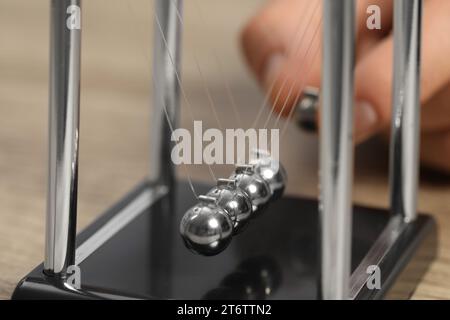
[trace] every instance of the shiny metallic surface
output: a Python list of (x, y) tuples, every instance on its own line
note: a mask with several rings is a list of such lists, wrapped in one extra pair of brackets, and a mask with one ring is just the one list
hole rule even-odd
[(302, 129), (309, 132), (316, 132), (318, 128), (317, 127), (319, 100), (319, 89), (311, 87), (306, 87), (303, 91), (302, 95), (296, 107), (295, 118), (298, 126)]
[(236, 187), (234, 181), (226, 180), (219, 180), (218, 186), (210, 190), (206, 195), (216, 199), (216, 203), (218, 206), (226, 211), (233, 223), (234, 231), (235, 234), (241, 232), (247, 224), (252, 213), (252, 204), (249, 197), (239, 188)]
[(390, 193), (391, 209), (393, 213), (402, 215), (406, 222), (412, 222), (417, 217), (417, 192), (419, 165), (420, 135), (420, 68), (422, 0), (395, 0), (394, 5), (394, 72), (393, 95), (393, 108), (390, 163)]
[(63, 276), (68, 266), (74, 264), (77, 205), (77, 188), (79, 125), (80, 66), (81, 46), (81, 27), (69, 25), (70, 19), (80, 18), (80, 13), (81, 0), (51, 0), (51, 36), (50, 59), (50, 90), (49, 113), (49, 165), (45, 255), (44, 268), (47, 274)]
[(249, 163), (254, 166), (254, 171), (265, 180), (268, 184), (270, 188), (271, 192), (271, 201), (279, 199), (282, 195), (284, 191), (287, 181), (287, 175), (286, 171), (279, 160), (273, 159), (267, 151), (256, 150), (254, 151), (255, 157)]
[(242, 190), (250, 198), (252, 205), (252, 218), (256, 217), (268, 204), (270, 200), (271, 196), (271, 190), (269, 184), (258, 174), (253, 170), (252, 166), (241, 166), (237, 167), (235, 173), (229, 178), (236, 181), (236, 186)]
[(150, 137), (150, 181), (157, 183), (161, 185), (170, 186), (174, 178), (175, 174), (174, 166), (170, 156), (173, 145), (171, 142), (171, 128), (176, 129), (178, 123), (180, 87), (178, 79), (181, 71), (181, 49), (182, 31), (180, 19), (182, 18), (182, 0), (155, 0), (154, 45), (153, 78), (153, 100), (152, 117)]
[(320, 293), (322, 299), (348, 299), (351, 260), (352, 210), (351, 206), (353, 170), (353, 99), (354, 95), (353, 84), (355, 33), (355, 0), (324, 0), (323, 70), (322, 81), (322, 102), (320, 144), (320, 202), (321, 262)]
[(255, 218), (268, 205), (270, 201), (280, 196), (283, 192), (286, 180), (285, 172), (280, 163), (271, 158), (267, 151), (255, 150), (253, 164), (244, 166), (238, 166), (232, 176), (228, 179), (219, 179), (216, 186), (208, 191), (206, 195), (198, 197), (200, 202), (185, 213), (180, 224), (180, 233), (186, 246), (194, 252), (204, 255), (216, 255), (227, 247), (233, 235), (237, 234), (245, 228), (251, 218)]
[(217, 205), (214, 198), (201, 196), (200, 203), (189, 209), (182, 218), (180, 225), (180, 233), (187, 247), (194, 252), (206, 256), (216, 255), (225, 249), (231, 242), (233, 234), (233, 223), (226, 211)]
[(389, 250), (393, 247), (395, 243), (405, 230), (406, 226), (405, 222), (398, 216), (394, 216), (389, 221), (380, 235), (366, 255), (352, 274), (350, 280), (350, 284), (349, 299), (354, 300), (357, 296), (364, 288), (369, 280), (367, 275), (367, 271), (370, 266), (379, 266)]

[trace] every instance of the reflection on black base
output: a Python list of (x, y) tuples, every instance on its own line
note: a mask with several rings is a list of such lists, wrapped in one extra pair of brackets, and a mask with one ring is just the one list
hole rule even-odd
[(264, 256), (260, 256), (246, 260), (239, 265), (235, 271), (225, 277), (220, 283), (218, 287), (208, 292), (203, 298), (207, 300), (227, 300), (231, 299), (248, 300), (263, 300), (271, 296), (278, 288), (281, 282), (281, 270), (276, 261), (269, 257)]

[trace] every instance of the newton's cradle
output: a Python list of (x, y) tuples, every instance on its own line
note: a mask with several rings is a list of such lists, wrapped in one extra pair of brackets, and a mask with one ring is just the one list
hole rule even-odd
[[(49, 179), (46, 230), (46, 248), (44, 261), (19, 282), (12, 299), (277, 299), (356, 299), (409, 298), (437, 252), (436, 227), (433, 218), (416, 212), (418, 178), (420, 61), (422, 0), (394, 0), (394, 78), (390, 176), (391, 207), (386, 210), (351, 205), (353, 154), (352, 128), (353, 118), (353, 80), (355, 37), (355, 0), (324, 0), (323, 63), (321, 94), (322, 107), (320, 147), (320, 201), (282, 195), (288, 173), (264, 150), (257, 151), (253, 162), (237, 168), (228, 179), (219, 179), (215, 187), (194, 182), (195, 189), (202, 194), (198, 199), (193, 197), (188, 183), (176, 178), (170, 156), (170, 129), (167, 118), (176, 125), (179, 108), (179, 86), (175, 74), (180, 67), (181, 27), (180, 16), (182, 0), (155, 0), (155, 15), (157, 22), (154, 44), (154, 119), (151, 125), (151, 163), (154, 175), (139, 184), (80, 234), (76, 236), (80, 60), (81, 29), (66, 27), (67, 8), (81, 8), (81, 0), (51, 0), (51, 60), (49, 129)], [(77, 288), (67, 283), (68, 267), (78, 265), (81, 272), (81, 287)], [(381, 288), (369, 286), (370, 270), (380, 270)]]

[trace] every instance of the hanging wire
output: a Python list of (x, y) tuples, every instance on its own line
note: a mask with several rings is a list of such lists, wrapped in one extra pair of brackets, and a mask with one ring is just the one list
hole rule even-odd
[[(320, 30), (321, 21), (321, 19), (315, 28), (315, 30), (313, 36), (310, 41), (305, 52), (302, 57), (301, 61), (304, 61), (317, 35), (319, 30)], [(273, 105), (275, 106), (278, 102), (281, 96), (281, 93), (285, 88), (288, 83), (288, 79), (286, 76), (283, 80), (283, 82), (278, 91), (274, 102)], [(275, 113), (275, 112), (274, 108), (272, 108), (265, 122), (263, 127), (266, 129), (271, 118)], [(279, 113), (278, 117), (277, 118), (283, 113), (285, 107), (288, 100), (289, 99), (285, 99), (282, 109)], [(298, 51), (301, 46), (303, 43), (303, 36), (302, 38), (298, 44)], [(307, 26), (305, 29), (304, 35), (305, 35), (307, 30), (310, 25), (310, 23), (309, 22)], [(314, 11), (310, 18), (312, 19), (316, 11)], [(317, 11), (317, 6), (316, 9)]]
[[(198, 194), (194, 187), (191, 174), (187, 164), (183, 162), (183, 169), (187, 177), (188, 183), (191, 190), (194, 196), (194, 197), (198, 199)], [(167, 107), (164, 103), (163, 108), (163, 109), (165, 116), (167, 122), (172, 135), (172, 137), (174, 133), (174, 129), (167, 110)], [(127, 1), (127, 6), (130, 12), (136, 17), (136, 13), (131, 5), (131, 3)], [(141, 47), (144, 58), (146, 59), (149, 64), (151, 64), (151, 60), (150, 58), (142, 47)], [(136, 27), (136, 24), (133, 24), (135, 27), (137, 33), (138, 33), (142, 32)], [(167, 42), (165, 38), (164, 41), (167, 48)], [(163, 33), (161, 33), (162, 37), (164, 37)], [(161, 29), (160, 27), (160, 32), (162, 32)]]
[[(190, 111), (192, 122), (196, 121), (195, 120), (193, 116), (192, 107), (187, 97), (186, 93), (182, 84), (180, 76), (175, 66), (174, 60), (170, 51), (170, 50), (166, 51), (168, 52), (169, 59), (173, 67), (176, 78), (180, 88), (180, 90), (188, 108)], [(165, 37), (158, 17), (155, 11), (154, 13), (154, 17), (165, 46), (166, 46), (167, 49), (168, 47), (167, 41)], [(217, 181), (216, 177), (211, 167), (212, 166), (208, 164), (208, 169), (214, 181)], [(196, 138), (202, 138), (200, 137), (196, 136), (198, 137)], [(195, 131), (194, 129), (194, 133), (196, 133)]]
[[(288, 116), (286, 117), (286, 121), (281, 132), (280, 137), (284, 137), (285, 134), (289, 124), (289, 120), (292, 119), (293, 115), (295, 111), (295, 107), (293, 107), (289, 112)], [(315, 50), (315, 51), (311, 65), (312, 66), (319, 55), (320, 47), (320, 43)], [(306, 80), (309, 76), (310, 73), (312, 69), (312, 67), (311, 67), (307, 70), (306, 75), (306, 77), (305, 77), (301, 86), (303, 89), (306, 85)], [(297, 101), (300, 97), (302, 93), (302, 89), (296, 95), (294, 102), (295, 101)]]
[[(303, 20), (299, 18), (299, 23), (296, 28), (296, 34), (294, 35), (294, 39), (298, 37), (301, 31), (303, 30), (296, 47), (293, 46), (289, 47), (287, 52), (288, 56), (291, 55), (296, 55), (300, 49), (309, 26), (310, 25), (315, 14), (319, 7), (320, 2), (316, 2), (316, 6), (308, 5), (307, 11), (312, 8), (313, 10), (309, 17), (308, 21), (306, 23), (305, 28), (302, 28), (302, 24)], [(263, 112), (269, 103), (271, 94), (275, 86), (278, 77), (274, 77), (272, 80), (268, 90), (267, 91), (263, 102), (259, 109), (257, 116), (254, 121), (252, 127), (256, 127), (261, 117)], [(275, 103), (277, 103), (279, 96), (284, 85), (285, 85), (286, 80), (282, 85), (277, 93), (275, 100)], [(268, 118), (272, 117), (274, 114), (272, 109), (269, 112)], [(282, 74), (280, 70), (278, 75)], [(310, 4), (314, 3), (311, 0)], [(305, 12), (305, 17), (307, 14)], [(267, 119), (265, 123), (268, 121)]]
[[(194, 52), (194, 61), (196, 65), (197, 69), (198, 72), (202, 81), (203, 88), (204, 88), (208, 99), (211, 110), (220, 129), (224, 129), (219, 118), (216, 106), (211, 94), (209, 87), (201, 69), (199, 61), (196, 52)], [(169, 0), (175, 8), (178, 20), (182, 27), (184, 28), (184, 22), (180, 12), (178, 8), (174, 3), (173, 0)]]
[[(236, 102), (234, 98), (234, 96), (229, 85), (229, 83), (225, 74), (222, 62), (218, 55), (217, 56), (217, 51), (214, 47), (211, 50), (214, 57), (217, 63), (222, 80), (226, 89), (227, 95), (231, 105), (236, 122), (237, 122), (242, 129), (242, 123), (241, 118), (240, 118)], [(197, 9), (198, 14), (204, 25), (206, 26), (207, 24), (206, 20), (204, 16), (203, 11), (197, 0), (193, 1)]]
[[(307, 59), (306, 59), (311, 50), (319, 32), (322, 21), (322, 19), (321, 18), (316, 28), (312, 39), (302, 59), (306, 63)], [(281, 110), (278, 115), (276, 121), (274, 125), (277, 126), (280, 119), (294, 90), (295, 84), (295, 80), (291, 85), (287, 96)], [(307, 75), (308, 77), (309, 73), (308, 71), (303, 78), (302, 84), (303, 86), (305, 82), (307, 79)], [(311, 70), (313, 65), (311, 62), (309, 70)], [(291, 111), (296, 108), (293, 106), (290, 111), (289, 113), (291, 113)], [(295, 102), (298, 97), (298, 93), (297, 92), (296, 97)], [(300, 92), (303, 90), (299, 90)]]
[[(202, 80), (203, 87), (208, 98), (211, 110), (219, 127), (223, 129), (216, 107), (215, 103), (208, 85), (200, 66), (197, 56), (194, 53), (194, 58), (198, 72)], [(299, 34), (303, 30), (296, 47), (290, 47), (288, 52), (295, 55), (300, 49), (304, 38), (315, 14), (320, 6), (318, 1), (315, 6), (308, 5), (307, 9), (309, 12), (312, 7), (312, 12), (306, 24), (305, 28), (301, 28), (300, 22), (295, 37), (296, 38)], [(229, 101), (231, 105), (237, 122), (241, 122), (239, 115), (238, 108), (230, 87), (223, 70), (223, 66), (216, 52), (212, 52), (220, 69)], [(171, 52), (168, 51), (170, 62), (174, 68), (174, 72), (184, 100), (187, 106), (191, 120), (194, 122), (193, 108), (188, 98), (185, 90), (182, 84), (180, 76), (175, 66), (174, 60)], [(256, 126), (262, 116), (262, 112), (270, 99), (270, 94), (274, 87), (276, 82), (276, 77), (272, 82), (263, 102), (253, 123), (252, 128)], [(280, 118), (293, 92), (294, 83), (289, 90), (288, 96), (284, 103), (282, 108), (275, 121), (275, 125), (279, 124)], [(154, 12), (154, 17), (165, 46), (168, 50), (168, 44), (162, 29), (162, 27), (156, 12)], [(308, 46), (305, 54), (302, 60), (310, 53), (310, 50), (320, 28), (321, 21), (320, 21)], [(195, 197), (198, 197), (192, 182), (191, 176), (188, 167), (184, 163), (184, 167), (190, 187)], [(287, 86), (287, 78), (286, 78), (277, 93), (274, 105), (278, 102), (282, 91)], [(168, 114), (166, 106), (164, 104), (164, 113), (172, 134), (174, 132), (173, 125)], [(184, 26), (183, 20), (177, 6), (174, 5), (173, 0), (169, 0), (175, 7), (180, 24)], [(264, 128), (266, 129), (270, 120), (274, 115), (274, 111), (272, 108), (264, 124)], [(193, 0), (196, 6), (200, 17), (205, 24), (205, 20), (197, 0)], [(286, 133), (288, 122), (286, 122), (279, 137), (282, 138)], [(208, 163), (208, 169), (212, 178), (216, 181), (216, 177), (210, 165)], [(309, 68), (305, 68), (306, 72), (306, 76), (303, 82), (306, 80), (312, 68), (310, 64)], [(293, 114), (294, 108), (292, 108), (287, 118), (290, 119)], [(300, 96), (301, 92), (296, 94), (296, 100)], [(127, 2), (130, 11), (132, 11), (130, 3)], [(315, 51), (314, 60), (320, 46)]]

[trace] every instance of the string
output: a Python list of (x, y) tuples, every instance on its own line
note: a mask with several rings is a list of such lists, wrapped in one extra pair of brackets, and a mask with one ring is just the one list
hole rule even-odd
[[(201, 69), (199, 61), (196, 53), (194, 50), (194, 61), (196, 65), (197, 69), (198, 72), (202, 81), (203, 88), (205, 89), (207, 97), (208, 98), (211, 110), (220, 129), (224, 129), (219, 118), (217, 111), (216, 106), (212, 97), (209, 87)], [(177, 17), (182, 28), (184, 28), (184, 22), (180, 12), (178, 8), (174, 2), (173, 1), (175, 0), (170, 0), (176, 11)]]
[[(212, 110), (220, 129), (223, 131), (223, 126), (222, 126), (218, 117), (215, 104), (202, 72), (198, 61), (197, 56), (194, 51), (194, 58), (199, 74), (201, 78), (209, 100)], [(240, 118), (237, 110), (237, 106), (228, 83), (226, 80), (226, 77), (223, 77), (225, 86), (227, 91), (228, 98), (230, 99), (231, 103), (236, 119), (240, 122)], [(206, 26), (206, 23), (200, 7), (197, 1), (195, 1), (197, 8), (198, 13), (202, 20)], [(176, 6), (177, 16), (179, 20), (181, 25), (184, 26), (184, 23), (180, 12)], [(221, 65), (220, 60), (215, 52), (213, 52), (213, 56), (214, 55), (217, 61), (219, 66)], [(220, 73), (225, 74), (221, 71), (224, 69), (220, 69)], [(237, 161), (239, 164), (240, 160), (238, 157)], [(173, 4), (173, 0), (172, 1)]]
[[(192, 122), (194, 122), (194, 118), (192, 112), (192, 108), (182, 85), (181, 82), (180, 76), (175, 65), (173, 58), (168, 46), (167, 41), (165, 37), (162, 29), (161, 24), (157, 15), (154, 11), (155, 20), (157, 24), (163, 40), (171, 63), (180, 88), (181, 92), (190, 112)], [(188, 173), (188, 180), (194, 195), (194, 196), (198, 198), (197, 194), (195, 191), (192, 181), (191, 175)], [(207, 164), (209, 172), (214, 181), (217, 181), (216, 177), (214, 173), (211, 168), (211, 165)], [(166, 118), (171, 127), (170, 119), (168, 117), (166, 106), (164, 106), (164, 111), (166, 115)], [(185, 167), (187, 172), (187, 167)]]
[[(295, 109), (295, 107), (293, 107), (289, 112), (288, 117), (287, 115), (286, 121), (283, 127), (282, 131), (280, 135), (282, 137), (284, 137), (285, 134), (289, 124), (289, 121), (293, 116)], [(317, 45), (317, 47), (315, 51), (314, 57), (312, 61), (311, 65), (313, 65), (316, 59), (319, 55), (320, 47), (320, 45)], [(304, 87), (305, 85), (306, 80), (308, 77), (312, 69), (312, 67), (310, 67), (307, 72), (301, 87)], [(302, 90), (300, 90), (296, 95), (296, 97), (294, 101), (297, 101), (301, 95), (302, 94)]]
[[(181, 79), (176, 67), (175, 68), (175, 63), (171, 53), (169, 49), (167, 41), (165, 37), (158, 17), (156, 13), (157, 12), (154, 12), (154, 16), (163, 40), (171, 63), (180, 88), (180, 90), (188, 108), (190, 111), (191, 119), (193, 123), (195, 121), (193, 116), (192, 107), (187, 97), (186, 93), (182, 84)], [(217, 181), (216, 177), (211, 167), (211, 165), (207, 164), (209, 172), (214, 180), (215, 181)], [(202, 138), (198, 136), (198, 134), (194, 129), (194, 133), (197, 133), (197, 138)]]
[[(183, 162), (183, 168), (188, 179), (188, 183), (192, 192), (197, 199), (199, 198), (197, 193), (195, 189), (193, 184), (191, 175), (188, 169), (187, 164)], [(167, 107), (164, 103), (163, 107), (164, 113), (171, 132), (173, 137), (174, 134), (174, 131), (172, 123), (170, 119), (170, 117), (167, 111)]]
[[(242, 129), (242, 124), (241, 119), (237, 110), (238, 109), (232, 92), (228, 81), (224, 71), (222, 62), (217, 54), (217, 50), (214, 47), (210, 50), (212, 51), (212, 55), (214, 56), (218, 66), (219, 70), (219, 74), (223, 75), (222, 76), (222, 80), (226, 89), (227, 95), (229, 100), (232, 107), (233, 113), (236, 121)], [(204, 17), (202, 9), (197, 0), (196, 0), (192, 2), (194, 2), (196, 6), (198, 14), (199, 14), (200, 18), (205, 26), (207, 25), (206, 19)]]
[[(296, 96), (294, 101), (297, 101), (301, 95), (306, 84), (306, 80), (307, 80), (313, 68), (312, 66), (314, 65), (315, 61), (319, 56), (320, 48), (320, 44), (319, 42), (314, 51), (313, 57), (310, 65), (305, 70), (305, 77), (304, 77), (301, 85), (300, 86), (301, 89), (296, 93)], [(289, 128), (290, 121), (292, 118), (296, 109), (294, 106), (289, 112), (280, 134), (280, 140), (281, 142), (287, 133), (287, 129)], [(278, 121), (280, 120), (282, 113), (281, 111), (277, 117), (277, 121), (276, 125), (278, 125)]]
[[(194, 196), (194, 197), (198, 199), (198, 193), (197, 193), (193, 184), (192, 177), (190, 173), (190, 171), (187, 164), (183, 162), (183, 167), (185, 174), (186, 174), (189, 186)], [(165, 116), (167, 122), (171, 132), (172, 136), (174, 135), (174, 128), (167, 110), (167, 106), (163, 103), (163, 109)], [(127, 6), (129, 10), (132, 14), (136, 16), (136, 14), (130, 3), (130, 2), (127, 1)], [(146, 62), (151, 63), (150, 58), (145, 51), (146, 50), (142, 50), (143, 57), (148, 61)], [(134, 24), (135, 28), (138, 34), (141, 31), (137, 29), (136, 24)], [(167, 49), (167, 42), (165, 38), (164, 41)], [(164, 36), (162, 32), (161, 34), (164, 39)], [(192, 112), (191, 115), (193, 117)], [(161, 32), (161, 27), (160, 30)]]
[[(187, 177), (189, 187), (193, 193), (194, 197), (198, 199), (198, 194), (196, 191), (192, 181), (192, 178), (187, 165), (186, 163), (183, 163), (183, 168)], [(167, 122), (172, 135), (173, 136), (174, 135), (174, 131), (172, 121), (171, 123), (170, 117), (167, 111), (167, 107), (164, 103), (163, 108), (163, 109), (165, 116)], [(130, 3), (130, 2), (127, 1), (127, 6), (132, 15), (136, 16), (136, 14)], [(142, 53), (144, 57), (147, 61), (149, 63), (151, 63), (149, 57), (143, 48), (142, 46)], [(140, 29), (139, 31), (136, 25), (137, 24), (133, 24), (136, 32), (138, 34), (142, 33)]]
[[(191, 119), (194, 121), (193, 108), (181, 83), (181, 79), (174, 62), (172, 54), (168, 48), (168, 44), (162, 29), (162, 27), (156, 12), (154, 15), (163, 41), (168, 53), (171, 63), (174, 68), (175, 75), (183, 97), (188, 107)], [(195, 61), (198, 71), (203, 82), (203, 87), (205, 88), (212, 111), (217, 122), (220, 128), (222, 128), (212, 95), (207, 85), (206, 80), (202, 72), (196, 54), (195, 57)], [(226, 77), (223, 78), (228, 97), (232, 106), (234, 115), (237, 121), (241, 121), (237, 110), (237, 107), (228, 82), (226, 81)], [(301, 37), (295, 52), (300, 48), (304, 37), (313, 17), (319, 6), (318, 3), (314, 8), (313, 13), (310, 17), (306, 27)], [(280, 113), (276, 119), (275, 125), (279, 125), (280, 117), (283, 112), (292, 93), (294, 85), (292, 85), (288, 94), (288, 99), (285, 101)], [(269, 90), (265, 100), (252, 127), (254, 127), (259, 120), (263, 108), (267, 103), (271, 90)], [(196, 193), (192, 183), (192, 180), (186, 165), (184, 165), (193, 194), (197, 197), (197, 193)], [(165, 105), (164, 106), (164, 112), (170, 128), (173, 134), (173, 127)], [(305, 56), (309, 53), (316, 36), (319, 26), (318, 26), (310, 43), (305, 54)], [(288, 79), (285, 79), (277, 94), (276, 103), (278, 100), (281, 92), (286, 85)], [(220, 68), (221, 74), (223, 71), (219, 57), (214, 53), (217, 63)], [(274, 113), (272, 109), (265, 123), (264, 128), (266, 128), (271, 117)], [(214, 180), (217, 180), (211, 166), (208, 164), (209, 171)], [(183, 21), (176, 5), (175, 7), (178, 18), (183, 26)], [(288, 123), (285, 123), (281, 134), (281, 138), (285, 135)], [(197, 2), (196, 3), (199, 14), (203, 19), (200, 8)], [(289, 111), (288, 119), (292, 117), (293, 111), (294, 108)], [(273, 89), (276, 79), (271, 83), (271, 88)], [(302, 93), (296, 93), (296, 100), (297, 98)], [(311, 69), (310, 67), (307, 74), (308, 76)], [(301, 29), (299, 29), (296, 34), (297, 35)], [(306, 80), (307, 76), (303, 79)], [(173, 6), (173, 0), (171, 0)]]
[(223, 127), (220, 120), (219, 121), (219, 116), (218, 116), (215, 104), (205, 78), (199, 64), (197, 59), (195, 57), (195, 62), (200, 76), (202, 81), (203, 86), (205, 89), (206, 93), (211, 109), (219, 128), (223, 131)]
[[(282, 108), (277, 117), (275, 124), (275, 126), (277, 126), (282, 115), (292, 94), (293, 90), (295, 86), (295, 80), (291, 85), (288, 94), (287, 98), (286, 98)], [(312, 39), (310, 43), (310, 45), (304, 55), (302, 61), (305, 61), (306, 64), (307, 59), (306, 59), (311, 49), (316, 38), (321, 24), (322, 20), (321, 18), (317, 26)], [(303, 79), (302, 86), (308, 77), (306, 75)], [(310, 64), (310, 66), (309, 70), (311, 70), (313, 64)], [(295, 106), (293, 106), (290, 111), (289, 114), (294, 108), (295, 110)], [(299, 95), (297, 92), (296, 99), (298, 99)], [(300, 93), (303, 90), (299, 90)]]
[[(205, 88), (213, 113), (220, 128), (223, 128), (220, 122), (213, 99), (202, 72), (196, 54), (195, 57), (195, 62), (199, 73), (202, 79), (204, 88)], [(318, 1), (312, 13), (310, 16), (303, 33), (294, 52), (294, 53), (298, 52), (301, 47), (302, 42), (308, 28), (315, 14), (319, 7), (319, 3)], [(279, 114), (278, 115), (275, 122), (275, 126), (279, 124), (280, 118), (283, 113), (292, 94), (295, 82), (294, 81), (289, 90), (288, 95)], [(321, 25), (322, 19), (320, 19), (313, 36), (302, 59), (303, 61), (307, 57), (311, 49)], [(232, 105), (236, 119), (239, 119), (235, 102), (228, 84), (225, 80), (225, 86)], [(275, 104), (277, 103), (281, 93), (287, 83), (287, 78), (285, 78), (283, 83), (278, 92), (276, 97)], [(263, 127), (267, 128), (269, 120), (273, 116), (274, 112), (272, 109)], [(205, 21), (197, 1), (195, 1), (199, 15), (205, 24)], [(183, 22), (181, 14), (176, 6), (175, 6), (178, 18), (182, 26)], [(284, 135), (287, 127), (287, 122), (282, 129), (281, 139)], [(305, 82), (312, 68), (310, 67), (307, 71), (304, 80)], [(292, 117), (294, 107), (289, 111), (288, 120)], [(266, 96), (266, 101), (263, 105), (267, 103), (271, 90), (269, 90)], [(257, 122), (263, 108), (260, 108), (260, 112), (255, 120)], [(276, 79), (271, 83), (271, 88), (275, 85)], [(217, 55), (215, 55), (218, 64), (221, 65)], [(296, 101), (301, 93), (296, 93)], [(296, 34), (297, 35), (300, 30), (300, 27)], [(315, 55), (317, 55), (317, 51)]]
[[(296, 38), (303, 29), (303, 32), (298, 41), (297, 46), (290, 46), (288, 49), (288, 55), (293, 55), (295, 56), (300, 49), (305, 35), (315, 13), (319, 7), (319, 2), (316, 2), (316, 6), (313, 7), (313, 11), (308, 20), (304, 29), (301, 28), (301, 22), (304, 20), (299, 19), (299, 23), (296, 28), (297, 30), (293, 38)], [(258, 123), (263, 111), (267, 106), (270, 100), (270, 96), (272, 91), (273, 90), (277, 80), (277, 77), (274, 77), (272, 80), (268, 90), (267, 91), (263, 103), (259, 109), (258, 115), (252, 125), (252, 127), (256, 127), (257, 123)], [(275, 103), (278, 101), (281, 90), (284, 85), (284, 82), (282, 86), (276, 96)], [(268, 118), (273, 117), (273, 112), (269, 112)], [(278, 71), (278, 76), (281, 74), (282, 70)], [(310, 7), (309, 5), (307, 9), (309, 12)], [(265, 123), (268, 121), (267, 119)]]
[[(307, 30), (310, 25), (313, 18), (316, 12), (320, 6), (320, 2), (316, 2), (316, 4), (313, 8), (313, 12), (310, 16), (302, 35), (299, 40), (297, 46), (294, 51), (292, 48), (290, 49), (291, 53), (296, 54), (300, 49)], [(271, 90), (272, 90), (276, 82), (276, 77), (271, 84), (271, 88), (266, 95), (265, 100), (263, 104), (260, 108), (257, 116), (252, 126), (253, 127), (256, 125), (261, 115), (263, 110), (269, 99)], [(231, 102), (236, 119), (239, 119), (237, 108), (232, 95), (227, 81), (224, 81), (227, 92)], [(310, 50), (318, 32), (321, 21), (319, 23), (310, 42), (302, 60), (307, 56)], [(280, 113), (276, 119), (275, 124), (278, 125), (280, 117), (286, 106), (292, 93), (293, 89), (293, 84), (289, 91), (287, 99), (285, 101)], [(276, 96), (275, 104), (277, 103), (281, 93), (287, 83), (287, 79), (285, 79)], [(194, 0), (200, 17), (206, 26), (206, 23), (200, 7), (197, 1), (198, 0)], [(269, 114), (269, 115), (265, 123), (264, 128), (267, 128), (269, 120), (274, 115), (273, 109)], [(196, 61), (197, 67), (206, 88), (206, 84), (198, 63), (197, 58)], [(299, 23), (295, 37), (296, 37), (302, 29), (300, 27), (300, 23)], [(179, 12), (177, 8), (177, 14), (180, 21), (182, 24), (182, 20)], [(207, 90), (208, 97), (212, 102), (212, 98), (210, 94), (209, 90)], [(220, 61), (217, 55), (215, 55), (217, 61), (219, 66), (221, 65)], [(285, 129), (283, 129), (281, 137), (284, 135)], [(290, 117), (292, 114), (292, 109), (288, 116)], [(214, 113), (217, 119), (217, 115), (213, 110)], [(308, 10), (312, 7), (308, 6)], [(308, 75), (311, 68), (309, 68)]]
[[(265, 97), (257, 115), (252, 125), (252, 127), (256, 127), (257, 123), (258, 123), (263, 111), (267, 106), (269, 102), (270, 98), (270, 94), (272, 91), (275, 85), (276, 81), (276, 77), (272, 79), (272, 80), (268, 90), (267, 91), (265, 95)], [(297, 38), (297, 37), (299, 33), (302, 29), (301, 26), (301, 22), (304, 20), (299, 19), (299, 23), (296, 27), (296, 33), (294, 37)], [(288, 48), (288, 53), (289, 53), (294, 50), (292, 49), (293, 45)], [(302, 40), (306, 30), (306, 28), (301, 38)], [(295, 54), (298, 49), (296, 46), (295, 50)], [(278, 73), (278, 75), (281, 74), (281, 69)], [(313, 2), (309, 2), (310, 5)], [(310, 9), (310, 6), (308, 6), (308, 9)], [(298, 42), (301, 43), (301, 40)]]
[[(288, 82), (288, 77), (285, 77), (282, 84), (279, 89), (276, 96), (273, 106), (276, 106), (281, 96), (281, 93), (284, 89)], [(301, 61), (305, 61), (304, 60), (310, 49), (313, 42), (314, 41), (320, 26), (320, 20), (319, 23), (316, 27), (314, 34), (314, 35), (311, 40), (307, 47), (307, 49), (302, 57)], [(263, 127), (267, 128), (269, 122), (271, 117), (275, 114), (275, 111), (273, 107), (270, 111), (269, 115), (266, 120)], [(289, 99), (286, 99), (282, 108), (278, 116), (280, 116), (284, 110), (286, 104), (288, 100)], [(298, 44), (298, 48), (297, 52), (299, 50), (301, 46), (303, 41), (303, 36), (302, 38)], [(304, 36), (310, 24), (309, 23), (306, 29), (305, 27), (305, 31), (303, 35)], [(312, 15), (311, 14), (310, 18), (311, 20), (315, 13), (315, 10)], [(318, 6), (314, 9), (317, 10)]]
[[(227, 94), (231, 104), (234, 116), (240, 128), (243, 128), (241, 118), (239, 115), (238, 108), (230, 87), (229, 83), (226, 77), (224, 76), (223, 75), (223, 80)], [(223, 67), (222, 63), (216, 53), (215, 52), (213, 53), (218, 64), (219, 70), (220, 70), (219, 74), (224, 74)]]

